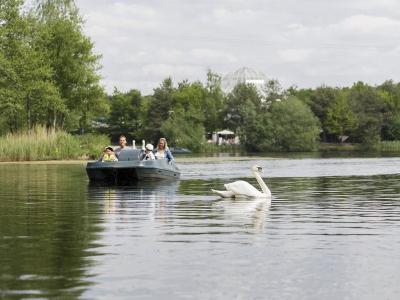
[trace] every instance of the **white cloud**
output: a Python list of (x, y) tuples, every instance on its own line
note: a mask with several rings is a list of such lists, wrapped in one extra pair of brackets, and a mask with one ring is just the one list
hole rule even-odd
[(194, 62), (196, 62), (200, 60), (204, 62), (204, 60), (207, 64), (212, 63), (218, 63), (222, 61), (228, 63), (235, 63), (238, 59), (232, 54), (216, 50), (205, 48), (197, 48), (191, 50), (190, 53), (194, 60)]
[(310, 56), (312, 52), (311, 50), (307, 49), (283, 49), (285, 50), (280, 50), (278, 53), (283, 62), (302, 62), (307, 61)]
[(386, 17), (377, 16), (361, 15), (354, 15), (356, 16), (351, 16), (332, 26), (331, 28), (335, 30), (341, 31), (345, 31), (349, 33), (369, 34), (368, 35), (377, 33), (384, 34), (388, 32), (398, 32), (400, 28), (400, 21)]
[(305, 1), (291, 0), (208, 0), (196, 1), (174, 0), (163, 1), (159, 0), (76, 0), (86, 20), (85, 30), (95, 43), (96, 51), (103, 54), (102, 65), (103, 82), (110, 92), (114, 85), (122, 89), (138, 88), (148, 94), (167, 76), (172, 76), (175, 81), (204, 79), (208, 67), (223, 74), (243, 66), (247, 66), (264, 72), (268, 77), (277, 78), (287, 85), (295, 84), (301, 87), (316, 86), (322, 83), (337, 85), (349, 85), (356, 80), (366, 80), (371, 83), (378, 83), (389, 78), (400, 80), (400, 29), (400, 0), (340, 0), (332, 1), (310, 0)]

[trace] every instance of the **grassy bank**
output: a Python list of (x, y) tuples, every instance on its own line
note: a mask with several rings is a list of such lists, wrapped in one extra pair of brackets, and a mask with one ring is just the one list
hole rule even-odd
[(91, 134), (79, 136), (72, 135), (61, 131), (48, 131), (44, 128), (39, 127), (31, 131), (31, 133), (23, 132), (0, 137), (0, 161), (30, 161), (53, 160), (70, 160), (94, 158), (99, 156), (104, 146), (110, 143), (107, 136), (99, 135), (91, 135)]
[(364, 146), (360, 144), (342, 143), (321, 143), (319, 149), (319, 151), (327, 152), (332, 151), (349, 151), (372, 152), (387, 152), (400, 153), (400, 141), (381, 141), (381, 142), (377, 144), (372, 148), (366, 151)]
[(400, 152), (400, 141), (384, 141), (380, 143), (380, 145), (379, 150), (382, 152)]
[(359, 144), (343, 143), (320, 143), (319, 148), (318, 150), (321, 151), (325, 152), (334, 151), (358, 151), (361, 149)]

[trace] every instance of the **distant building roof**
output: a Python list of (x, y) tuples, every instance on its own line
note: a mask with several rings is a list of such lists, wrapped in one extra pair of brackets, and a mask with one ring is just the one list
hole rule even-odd
[(226, 129), (218, 132), (216, 133), (219, 135), (232, 135), (236, 134), (232, 131)]
[(254, 84), (259, 91), (262, 92), (262, 88), (265, 84), (266, 80), (266, 76), (262, 72), (251, 69), (247, 67), (243, 67), (231, 73), (230, 73), (223, 77), (221, 84), (222, 90), (226, 93), (231, 92), (237, 84), (241, 83), (245, 83)]

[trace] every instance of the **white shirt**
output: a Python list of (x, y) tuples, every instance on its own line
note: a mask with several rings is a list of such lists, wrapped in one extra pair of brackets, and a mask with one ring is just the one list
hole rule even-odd
[(161, 151), (157, 151), (155, 155), (155, 158), (158, 159), (164, 159), (165, 157), (165, 151), (159, 152)]
[(145, 153), (144, 152), (145, 156), (143, 160), (155, 160), (155, 156), (154, 156), (153, 152), (150, 151), (149, 153)]

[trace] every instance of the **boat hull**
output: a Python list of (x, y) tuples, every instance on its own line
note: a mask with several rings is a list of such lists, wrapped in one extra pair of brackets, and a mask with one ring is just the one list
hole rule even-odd
[(106, 182), (119, 184), (124, 183), (136, 182), (141, 180), (164, 179), (180, 179), (180, 172), (174, 163), (170, 164), (165, 160), (154, 160), (152, 161), (129, 161), (107, 162), (88, 162), (86, 169), (90, 182)]

